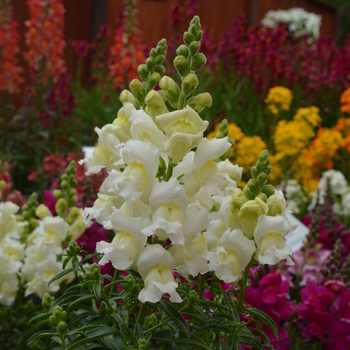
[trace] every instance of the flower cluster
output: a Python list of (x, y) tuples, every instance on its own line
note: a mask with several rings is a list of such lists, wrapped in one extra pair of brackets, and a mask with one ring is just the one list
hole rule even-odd
[(265, 100), (265, 102), (268, 106), (268, 107), (271, 112), (272, 113), (276, 115), (282, 110), (288, 111), (290, 108), (291, 102), (293, 98), (292, 92), (287, 88), (285, 87), (280, 86), (276, 86), (274, 87), (269, 89), (268, 95), (267, 96)]
[(349, 88), (343, 92), (341, 96), (341, 100), (340, 101), (342, 106), (341, 107), (341, 111), (344, 113), (350, 112), (350, 88)]
[[(194, 72), (205, 63), (203, 54), (198, 53), (202, 33), (197, 16), (191, 22), (189, 31), (184, 34), (185, 45), (179, 47), (174, 63), (175, 67), (182, 79), (181, 89), (170, 77), (165, 76), (159, 81), (160, 75), (165, 72), (160, 65), (164, 59), (166, 47), (164, 41), (159, 42), (156, 49), (152, 49), (145, 65), (141, 65), (138, 70), (143, 83), (136, 79), (129, 84), (133, 94), (126, 90), (122, 92), (121, 98), (123, 105), (113, 123), (96, 130), (99, 136), (99, 145), (95, 148), (92, 158), (84, 159), (88, 174), (106, 168), (109, 173), (92, 208), (86, 208), (87, 223), (94, 219), (105, 227), (114, 231), (115, 235), (111, 243), (100, 241), (95, 249), (103, 255), (100, 265), (110, 262), (116, 270), (137, 269), (146, 284), (138, 296), (141, 302), (158, 302), (166, 292), (173, 303), (183, 301), (176, 290), (178, 285), (174, 280), (173, 272), (176, 271), (186, 278), (214, 270), (217, 277), (227, 283), (237, 283), (254, 259), (261, 264), (275, 264), (284, 259), (291, 265), (291, 248), (287, 247), (284, 238), (294, 227), (286, 217), (287, 210), (283, 194), (265, 183), (271, 170), (268, 152), (264, 151), (258, 158), (257, 165), (251, 168), (253, 177), (243, 190), (236, 187), (241, 178), (242, 168), (229, 162), (227, 158), (231, 152), (231, 144), (227, 136), (228, 128), (223, 127), (213, 140), (202, 137), (209, 123), (201, 119), (198, 113), (208, 104), (205, 94), (190, 97), (199, 82)], [(177, 110), (170, 112), (162, 96)], [(159, 82), (162, 91), (158, 92), (152, 89)]]
[(265, 16), (261, 22), (263, 26), (275, 28), (278, 23), (284, 23), (288, 24), (288, 31), (292, 33), (297, 39), (304, 36), (309, 36), (316, 40), (319, 38), (321, 21), (322, 17), (314, 13), (310, 13), (301, 8), (291, 8), (293, 9), (286, 10), (268, 11)]
[(10, 93), (14, 93), (19, 92), (19, 86), (22, 81), (21, 74), (23, 70), (18, 64), (16, 57), (19, 51), (18, 43), (19, 37), (18, 30), (17, 32), (18, 22), (12, 21), (11, 14), (10, 0), (5, 0), (0, 3), (0, 91), (7, 91)]
[(30, 14), (30, 18), (26, 23), (28, 30), (26, 38), (28, 50), (25, 56), (30, 68), (32, 74), (42, 80), (43, 83), (47, 83), (50, 79), (57, 80), (60, 75), (66, 71), (66, 69), (63, 55), (66, 44), (64, 40), (63, 32), (64, 24), (64, 8), (61, 0), (27, 0)]
[(11, 202), (0, 202), (0, 257), (2, 269), (0, 273), (0, 304), (11, 305), (14, 301), (18, 291), (24, 290), (24, 296), (35, 294), (42, 298), (46, 292), (55, 292), (59, 290), (61, 282), (65, 279), (70, 281), (74, 278), (74, 274), (67, 275), (63, 278), (56, 280), (48, 286), (49, 281), (62, 271), (61, 254), (67, 254), (63, 249), (71, 239), (77, 239), (85, 230), (83, 210), (73, 206), (76, 199), (72, 185), (75, 184), (74, 171), (74, 162), (67, 167), (67, 173), (63, 175), (61, 184), (63, 191), (57, 189), (56, 194), (57, 199), (56, 210), (60, 215), (53, 217), (48, 208), (43, 205), (37, 206), (36, 194), (32, 195), (22, 209), (21, 215), (16, 215), (19, 211), (20, 207)]

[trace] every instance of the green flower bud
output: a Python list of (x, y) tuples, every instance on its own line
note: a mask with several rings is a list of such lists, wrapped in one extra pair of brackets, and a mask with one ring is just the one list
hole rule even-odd
[(148, 71), (152, 71), (153, 69), (156, 65), (156, 58), (150, 57), (146, 59), (146, 64)]
[(59, 199), (63, 197), (63, 194), (61, 190), (56, 189), (56, 190), (53, 191), (53, 196), (57, 199)]
[(55, 326), (58, 326), (56, 325), (60, 322), (59, 318), (53, 315), (52, 314), (49, 318), (50, 323)]
[(183, 57), (187, 58), (189, 54), (189, 49), (184, 45), (180, 45), (178, 49), (177, 48), (176, 53), (180, 56), (185, 56)]
[(143, 81), (147, 81), (148, 79), (149, 71), (146, 65), (145, 64), (141, 64), (140, 66), (139, 64), (138, 71), (137, 69), (139, 75), (142, 80)]
[(135, 99), (131, 92), (130, 91), (125, 89), (125, 90), (122, 91), (119, 98), (123, 105), (128, 102), (129, 103), (131, 103), (135, 105)]
[(55, 206), (56, 212), (61, 212), (61, 213), (65, 212), (68, 208), (68, 206), (66, 200), (64, 198), (60, 198), (57, 202)]
[(155, 48), (152, 48), (150, 52), (150, 56), (154, 58), (157, 56), (157, 52)]
[(195, 40), (199, 42), (200, 42), (203, 36), (203, 32), (204, 31), (200, 30), (195, 34)]
[(187, 101), (187, 105), (188, 105), (192, 108), (199, 113), (200, 112), (206, 107), (208, 107), (210, 108), (212, 104), (212, 98), (210, 94), (208, 93), (202, 93), (192, 98), (191, 98)]
[(39, 226), (39, 224), (38, 220), (37, 220), (34, 218), (30, 218), (29, 221), (30, 226), (34, 229)]
[(48, 207), (43, 204), (40, 204), (36, 209), (36, 216), (40, 218), (40, 219), (44, 219), (45, 217), (49, 216), (51, 217), (52, 215)]
[(148, 85), (152, 87), (152, 88), (159, 83), (160, 79), (160, 74), (156, 72), (154, 73), (150, 76), (148, 83), (150, 84)]
[(169, 101), (176, 101), (179, 99), (180, 91), (179, 87), (172, 78), (168, 77), (169, 76), (165, 76), (160, 80), (159, 84), (160, 88), (165, 91), (166, 96)]
[(261, 192), (266, 194), (268, 198), (274, 194), (275, 192), (275, 188), (271, 185), (265, 185), (262, 189), (262, 191)]
[(185, 32), (184, 35), (183, 39), (186, 45), (189, 46), (190, 46), (190, 45), (194, 39), (194, 37), (191, 33), (187, 32)]
[(80, 251), (81, 248), (80, 247), (76, 241), (73, 240), (69, 242), (68, 246), (68, 250), (69, 254), (68, 255), (72, 256), (76, 256)]
[(56, 298), (52, 296), (48, 293), (46, 293), (43, 298), (42, 301), (42, 305), (45, 311), (49, 311), (50, 310), (53, 303), (55, 299)]
[(155, 67), (155, 70), (153, 70), (161, 76), (163, 76), (165, 72), (165, 67), (162, 65), (158, 65), (160, 66)]
[(157, 317), (153, 314), (150, 315), (145, 317), (144, 326), (146, 328), (151, 328), (157, 325)]
[(190, 95), (196, 88), (198, 85), (198, 79), (196, 75), (196, 74), (191, 73), (193, 74), (188, 74), (182, 82), (183, 92), (185, 95), (186, 96)]
[(0, 191), (1, 191), (6, 188), (6, 182), (2, 180), (0, 182)]
[(254, 167), (251, 167), (251, 173), (253, 177), (253, 178), (257, 178), (259, 174), (259, 172), (256, 166), (252, 166)]
[(232, 209), (240, 209), (242, 205), (248, 201), (248, 199), (244, 193), (245, 192), (238, 191), (240, 192), (235, 192), (231, 197), (231, 205)]
[(276, 200), (274, 201), (268, 205), (269, 208), (268, 215), (273, 216), (277, 215), (281, 215), (283, 211), (282, 206), (280, 201)]
[(260, 185), (264, 185), (265, 184), (267, 180), (267, 176), (269, 176), (265, 173), (262, 173), (258, 174), (257, 178), (256, 178), (258, 182)]
[(129, 87), (131, 91), (132, 91), (135, 96), (143, 95), (144, 91), (142, 82), (141, 81), (137, 79), (134, 79), (130, 82)]
[(67, 323), (63, 321), (60, 321), (57, 326), (58, 331), (61, 333), (62, 333), (66, 332), (67, 328)]
[(193, 41), (190, 46), (189, 48), (190, 50), (191, 55), (194, 56), (195, 56), (195, 53), (196, 55), (200, 47), (200, 43), (196, 41)]
[(207, 62), (206, 57), (203, 53), (198, 53), (200, 54), (197, 54), (193, 57), (191, 66), (191, 70), (196, 71), (200, 69), (204, 64), (205, 66), (206, 60)]
[(165, 55), (158, 55), (155, 60), (155, 62), (158, 66), (159, 65), (164, 62), (165, 58)]
[(266, 194), (262, 193), (261, 193), (256, 197), (259, 198), (266, 203), (267, 202), (267, 198)]
[(179, 74), (179, 75), (183, 77), (187, 75), (189, 67), (188, 66), (187, 59), (183, 56), (177, 56), (174, 60), (174, 65)]

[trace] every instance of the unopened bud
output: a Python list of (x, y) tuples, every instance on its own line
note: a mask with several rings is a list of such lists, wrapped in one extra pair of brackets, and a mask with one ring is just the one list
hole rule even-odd
[(51, 217), (52, 215), (48, 207), (43, 204), (40, 204), (36, 209), (36, 216), (40, 218), (40, 219), (44, 219), (46, 217)]
[(149, 71), (146, 65), (144, 64), (140, 64), (142, 65), (139, 65), (138, 69), (138, 73), (142, 80), (143, 81), (147, 81), (148, 79)]
[(177, 56), (174, 60), (174, 65), (180, 76), (184, 77), (185, 75), (186, 77), (189, 68), (188, 66), (187, 59), (183, 56)]
[(191, 46), (190, 45), (194, 39), (193, 33), (192, 35), (190, 32), (185, 32), (184, 35), (183, 40), (184, 38), (184, 41), (187, 46)]
[(146, 64), (148, 71), (152, 71), (156, 64), (156, 59), (152, 57), (150, 57), (146, 59)]
[(271, 185), (265, 185), (262, 189), (262, 191), (261, 192), (266, 194), (268, 198), (274, 194), (275, 192), (275, 188)]
[(183, 89), (183, 93), (187, 96), (191, 94), (196, 88), (198, 85), (198, 79), (196, 75), (197, 74), (191, 74), (187, 75), (183, 81), (182, 85)]
[(194, 56), (192, 60), (191, 70), (196, 71), (200, 69), (204, 64), (205, 66), (206, 60), (207, 62), (206, 57), (203, 53), (199, 53)]
[(57, 326), (57, 328), (60, 333), (64, 333), (67, 329), (67, 323), (63, 321), (60, 321)]
[(206, 107), (208, 107), (210, 108), (212, 104), (212, 98), (210, 94), (208, 93), (202, 93), (198, 95), (189, 99), (187, 103), (187, 105), (188, 105), (193, 108), (193, 109), (199, 113), (200, 112)]
[(193, 41), (190, 46), (189, 48), (190, 50), (191, 55), (194, 56), (196, 55), (200, 47), (200, 43), (196, 41)]
[(120, 95), (120, 101), (121, 101), (123, 105), (128, 102), (129, 103), (135, 104), (135, 99), (131, 92), (130, 91), (125, 89), (125, 90), (122, 91)]
[(159, 83), (160, 79), (160, 74), (156, 72), (152, 74), (149, 79), (149, 85), (153, 87)]
[(183, 57), (187, 58), (189, 54), (189, 49), (184, 45), (180, 45), (180, 46), (176, 51), (176, 53), (180, 56), (185, 56)]

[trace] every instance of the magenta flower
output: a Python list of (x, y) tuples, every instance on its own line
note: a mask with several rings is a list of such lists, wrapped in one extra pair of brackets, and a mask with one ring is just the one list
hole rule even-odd
[(273, 273), (263, 277), (260, 281), (259, 289), (260, 289), (262, 296), (262, 300), (266, 303), (274, 303), (278, 302), (282, 298), (283, 298), (288, 294), (289, 288), (289, 281), (282, 281), (281, 274), (277, 273)]
[(309, 305), (307, 309), (306, 316), (308, 323), (305, 334), (306, 339), (313, 336), (319, 339), (324, 340), (324, 336), (327, 330), (333, 322), (334, 316), (315, 309), (313, 306)]
[(350, 323), (345, 321), (336, 321), (331, 325), (328, 333), (329, 335), (329, 341), (330, 349), (345, 350), (346, 350), (350, 349)]

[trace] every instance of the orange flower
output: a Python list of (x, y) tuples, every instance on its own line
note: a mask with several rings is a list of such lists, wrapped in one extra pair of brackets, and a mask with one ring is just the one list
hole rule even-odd
[(35, 76), (42, 75), (44, 85), (51, 79), (56, 82), (59, 76), (66, 71), (64, 56), (64, 50), (66, 46), (63, 33), (64, 25), (64, 14), (65, 10), (61, 0), (27, 0), (30, 14), (30, 20), (26, 22), (28, 29), (26, 36), (26, 41), (29, 48), (25, 56), (32, 74)]
[(342, 105), (340, 109), (341, 111), (341, 112), (345, 113), (350, 112), (350, 88), (346, 89), (348, 90), (345, 90), (341, 96), (341, 97), (340, 101)]
[(12, 20), (11, 9), (8, 0), (4, 2), (0, 2), (0, 91), (7, 91), (10, 93), (14, 93), (19, 92), (19, 86), (23, 79), (21, 78), (22, 68), (18, 66), (18, 61), (16, 57), (19, 51), (18, 43), (19, 37), (17, 29), (18, 23)]

